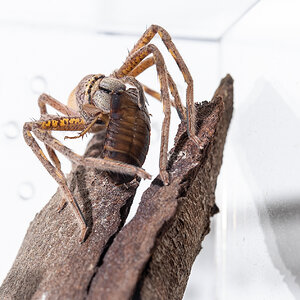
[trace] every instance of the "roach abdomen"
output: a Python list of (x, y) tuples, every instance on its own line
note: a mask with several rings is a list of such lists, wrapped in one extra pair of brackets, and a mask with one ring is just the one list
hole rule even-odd
[[(107, 129), (103, 155), (104, 159), (119, 161), (140, 167), (143, 165), (148, 151), (150, 140), (150, 121), (148, 113), (146, 109), (140, 109), (137, 104), (137, 94), (130, 92), (124, 92), (120, 95), (116, 94), (112, 95), (112, 103), (109, 123)], [(123, 174), (121, 169), (119, 174), (110, 172), (112, 178), (119, 183), (128, 182), (130, 181), (135, 177)]]

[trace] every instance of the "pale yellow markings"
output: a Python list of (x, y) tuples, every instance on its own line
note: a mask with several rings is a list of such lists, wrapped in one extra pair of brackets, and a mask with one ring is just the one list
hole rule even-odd
[(75, 124), (82, 124), (81, 120), (82, 121), (80, 118), (75, 118), (74, 121), (75, 119)]
[(46, 127), (50, 127), (51, 123), (50, 119), (49, 121), (45, 122), (47, 121), (43, 121), (42, 124), (42, 128), (45, 129)]
[(60, 126), (63, 127), (67, 125), (68, 125), (69, 120), (65, 118), (61, 120), (60, 121)]
[(32, 133), (31, 135), (30, 131), (27, 131), (26, 133), (28, 137), (32, 137)]
[(41, 149), (39, 151), (41, 156), (46, 160), (49, 160), (47, 158)]
[(57, 127), (58, 123), (58, 121), (56, 120), (52, 120), (52, 125), (53, 127)]

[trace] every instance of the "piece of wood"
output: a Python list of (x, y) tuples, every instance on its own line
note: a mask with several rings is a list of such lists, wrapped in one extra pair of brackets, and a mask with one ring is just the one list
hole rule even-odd
[(199, 150), (192, 141), (188, 139), (185, 124), (180, 125), (175, 141), (175, 147), (170, 151), (169, 170), (171, 176), (170, 185), (163, 186), (158, 176), (153, 182), (149, 189), (143, 194), (137, 213), (130, 223), (119, 232), (104, 258), (103, 263), (99, 269), (92, 283), (88, 299), (146, 299), (181, 299), (183, 295), (192, 265), (201, 248), (201, 242), (209, 231), (210, 217), (218, 211), (214, 195), (217, 177), (221, 166), (224, 144), (233, 109), (233, 80), (228, 74), (222, 81), (212, 101), (197, 105), (198, 118), (197, 127), (199, 128), (198, 135), (203, 144), (203, 151)]
[[(209, 231), (210, 217), (217, 212), (214, 195), (217, 177), (222, 163), (222, 155), (226, 136), (232, 113), (233, 103), (233, 80), (228, 74), (222, 81), (211, 102), (206, 102), (197, 105), (198, 121), (198, 135), (203, 143), (203, 150), (199, 150), (187, 136), (185, 125), (181, 123), (175, 141), (175, 146), (170, 152), (169, 167), (170, 185), (164, 187), (158, 176), (152, 183), (149, 189), (144, 193), (138, 210), (131, 222), (121, 229), (123, 225), (138, 185), (137, 181), (116, 187), (104, 173), (79, 166), (74, 168), (69, 177), (70, 185), (75, 196), (78, 200), (91, 228), (90, 235), (83, 245), (78, 244), (79, 228), (68, 206), (58, 215), (56, 208), (60, 202), (60, 196), (58, 192), (31, 223), (13, 266), (0, 289), (0, 299), (177, 299), (181, 299), (184, 292), (193, 261), (201, 248), (201, 242)], [(99, 135), (94, 137), (87, 149), (87, 154), (97, 158), (100, 154), (103, 136)]]

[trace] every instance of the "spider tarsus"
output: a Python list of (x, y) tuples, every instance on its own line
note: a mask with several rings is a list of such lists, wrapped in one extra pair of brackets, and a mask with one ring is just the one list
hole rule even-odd
[(165, 170), (161, 170), (160, 173), (161, 180), (162, 180), (165, 186), (168, 185), (169, 185), (169, 175), (167, 171)]
[(57, 212), (59, 213), (66, 207), (67, 203), (67, 201), (63, 198), (60, 204), (57, 208)]
[(82, 244), (84, 243), (87, 237), (88, 227), (87, 225), (86, 227), (82, 229), (79, 240), (79, 243)]

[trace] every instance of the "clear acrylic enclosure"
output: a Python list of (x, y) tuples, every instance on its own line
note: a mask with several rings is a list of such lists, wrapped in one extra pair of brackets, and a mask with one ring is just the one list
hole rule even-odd
[[(30, 222), (56, 191), (57, 185), (23, 141), (22, 126), (25, 121), (39, 118), (37, 99), (42, 92), (47, 92), (65, 104), (69, 94), (83, 76), (93, 73), (109, 74), (123, 62), (128, 52), (147, 27), (156, 23), (167, 29), (186, 62), (194, 79), (196, 101), (210, 100), (221, 79), (229, 72), (234, 79), (234, 112), (225, 147), (223, 163), (217, 185), (216, 200), (221, 212), (213, 217), (211, 231), (205, 238), (202, 249), (193, 267), (184, 299), (250, 299), (300, 299), (300, 242), (298, 238), (300, 225), (300, 77), (300, 34), (299, 1), (284, 0), (239, 1), (235, 0), (219, 1), (154, 1), (142, 3), (138, 1), (45, 1), (32, 0), (26, 1), (14, 0), (0, 4), (0, 101), (1, 105), (0, 134), (1, 191), (2, 195), (0, 214), (0, 234), (2, 245), (0, 252), (0, 283), (4, 278), (13, 262)], [(144, 168), (153, 175), (158, 174), (158, 158), (162, 112), (161, 104), (149, 98), (152, 127), (151, 146)], [(170, 71), (178, 85), (180, 93), (184, 95), (185, 84), (177, 67), (159, 39), (155, 37), (154, 42), (162, 50)], [(158, 90), (158, 81), (154, 70), (150, 70), (141, 75), (140, 81)], [(88, 139), (66, 141), (68, 146), (80, 153), (84, 151)], [(142, 192), (150, 183), (144, 182), (140, 186), (130, 217), (132, 217)], [(172, 137), (175, 133), (179, 120), (174, 112), (172, 118)], [(70, 162), (63, 160), (63, 170), (70, 171)]]

